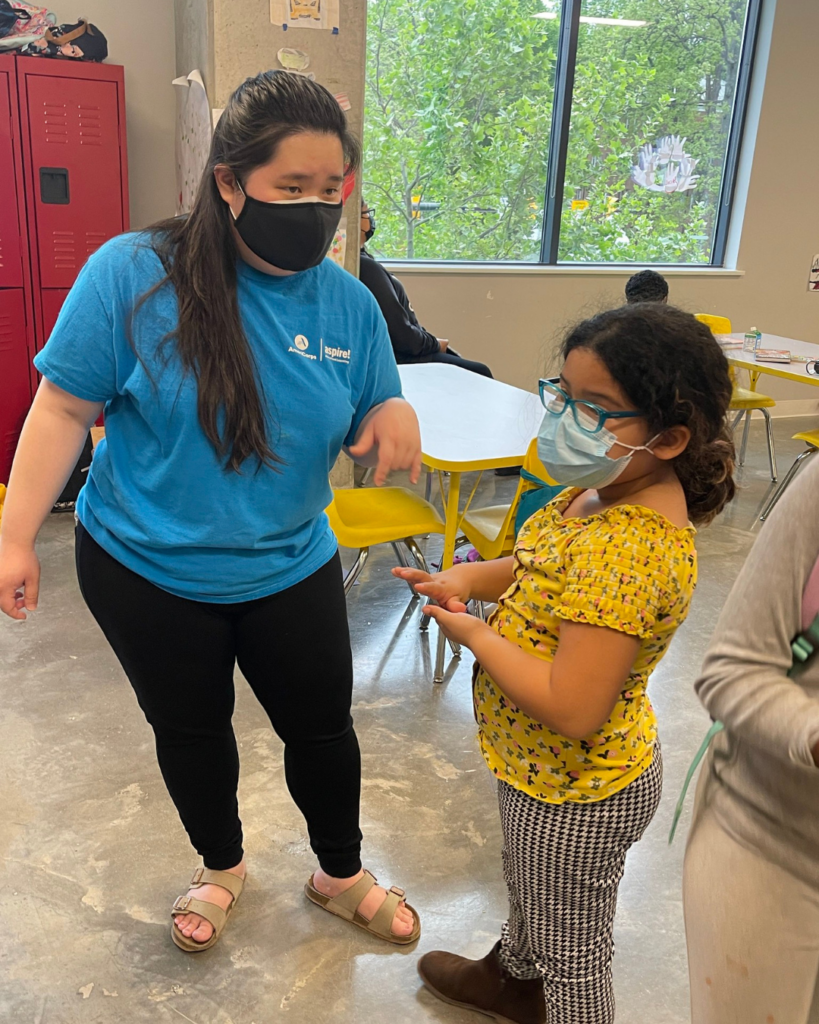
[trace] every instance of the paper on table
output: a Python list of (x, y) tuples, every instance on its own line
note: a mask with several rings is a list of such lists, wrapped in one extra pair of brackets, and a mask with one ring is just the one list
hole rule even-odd
[(335, 34), (339, 33), (339, 0), (270, 0), (270, 15), (271, 23), (281, 25), (285, 31), (291, 28), (304, 28), (329, 30)]
[(761, 362), (791, 363), (791, 355), (789, 350), (769, 349), (758, 349), (755, 351), (756, 361)]

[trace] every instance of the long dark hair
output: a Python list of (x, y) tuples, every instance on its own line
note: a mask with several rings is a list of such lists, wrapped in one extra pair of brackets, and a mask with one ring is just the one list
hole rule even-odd
[(282, 71), (267, 71), (244, 81), (230, 97), (214, 131), (208, 161), (189, 216), (162, 221), (148, 228), (151, 244), (162, 262), (168, 276), (140, 299), (137, 308), (162, 286), (172, 283), (178, 299), (178, 324), (171, 336), (184, 369), (197, 377), (198, 414), (202, 429), (228, 468), (238, 472), (247, 458), (256, 456), (261, 464), (272, 466), (279, 461), (267, 436), (265, 395), (241, 320), (237, 298), (237, 252), (231, 232), (232, 217), (227, 203), (221, 198), (214, 175), (217, 164), (227, 165), (242, 183), (254, 169), (271, 161), (284, 138), (306, 132), (334, 135), (342, 142), (346, 174), (356, 169), (360, 162), (360, 144), (349, 132), (341, 106), (325, 88), (306, 77)]
[(725, 420), (733, 389), (727, 360), (708, 327), (686, 312), (658, 303), (639, 303), (602, 313), (577, 325), (567, 336), (561, 349), (565, 359), (572, 350), (583, 347), (596, 353), (633, 405), (644, 412), (652, 435), (681, 424), (689, 428), (691, 438), (685, 450), (673, 460), (673, 466), (683, 488), (691, 520), (697, 524), (708, 524), (735, 495), (734, 471), (735, 449)]

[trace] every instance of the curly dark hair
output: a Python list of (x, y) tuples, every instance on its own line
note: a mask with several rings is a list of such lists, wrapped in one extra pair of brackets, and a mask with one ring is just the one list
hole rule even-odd
[(725, 419), (733, 390), (727, 359), (709, 329), (692, 315), (660, 303), (639, 303), (608, 311), (581, 322), (568, 335), (561, 346), (564, 359), (576, 348), (586, 348), (597, 355), (633, 405), (644, 412), (652, 435), (677, 425), (685, 425), (690, 430), (690, 440), (685, 450), (672, 463), (684, 491), (691, 520), (696, 524), (708, 524), (734, 496), (735, 448)]
[(627, 282), (625, 288), (625, 295), (628, 303), (649, 302), (666, 302), (669, 292), (669, 287), (667, 281), (662, 275), (655, 271), (648, 269), (634, 274)]

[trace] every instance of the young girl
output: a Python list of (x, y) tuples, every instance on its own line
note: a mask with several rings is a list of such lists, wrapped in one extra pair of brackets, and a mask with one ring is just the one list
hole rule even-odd
[(324, 512), (332, 497), (327, 476), (343, 445), (376, 466), (376, 484), (397, 467), (420, 471), (420, 437), (414, 412), (404, 401), (385, 323), (371, 295), (350, 275), (325, 258), (340, 219), (343, 177), (357, 165), (358, 147), (333, 96), (316, 82), (281, 71), (250, 77), (233, 93), (216, 127), (207, 166), (190, 216), (112, 240), (88, 259), (36, 364), (44, 377), (17, 448), (0, 539), (0, 610), (19, 620), (38, 605), (39, 567), (34, 544), (39, 529), (75, 463), (89, 428), (105, 408), (106, 431), (77, 504), (76, 562), (83, 597), (119, 659), (155, 735), (160, 770), (192, 843), (204, 862), (172, 908), (172, 941), (189, 953), (215, 944), (243, 887), (246, 870), (237, 799), (239, 756), (232, 726), (234, 669), (237, 662), (284, 744), (285, 781), (305, 820), (319, 867), (305, 888), (310, 900), (390, 942), (405, 944), (418, 938), (419, 918), (395, 890), (387, 894), (361, 866), (359, 816), (361, 760), (351, 717), (352, 659), (337, 545)]
[[(517, 1024), (609, 1024), (614, 1014), (611, 970), (613, 917), (626, 854), (651, 821), (661, 794), (662, 765), (654, 713), (646, 692), (648, 678), (686, 616), (697, 576), (693, 523), (709, 523), (733, 496), (733, 449), (724, 424), (732, 389), (727, 363), (709, 330), (688, 314), (657, 304), (642, 304), (606, 312), (579, 325), (564, 341), (560, 383), (540, 382), (545, 411), (539, 434), (538, 453), (553, 478), (570, 487), (524, 524), (513, 558), (458, 566), (433, 577), (402, 569), (394, 570), (439, 604), (427, 609), (448, 636), (470, 648), (477, 658), (473, 697), (483, 756), (498, 780), (510, 914), (499, 942), (482, 961), (471, 961), (447, 952), (428, 953), (418, 967), (427, 988), (444, 1000)], [(464, 613), (469, 599), (499, 602), (488, 624)]]

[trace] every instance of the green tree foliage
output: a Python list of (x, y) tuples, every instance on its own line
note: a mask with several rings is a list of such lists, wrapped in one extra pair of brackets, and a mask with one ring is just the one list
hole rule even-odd
[[(366, 198), (379, 212), (375, 249), (394, 258), (505, 260), (538, 260), (559, 30), (559, 20), (533, 17), (560, 11), (554, 0), (369, 0), (364, 182)], [(562, 217), (560, 260), (589, 262), (709, 262), (745, 19), (745, 0), (584, 0), (582, 15), (644, 21), (644, 27), (581, 24)], [(670, 134), (685, 138), (685, 153), (697, 161), (695, 188), (670, 194), (649, 191), (631, 180), (642, 147)]]

